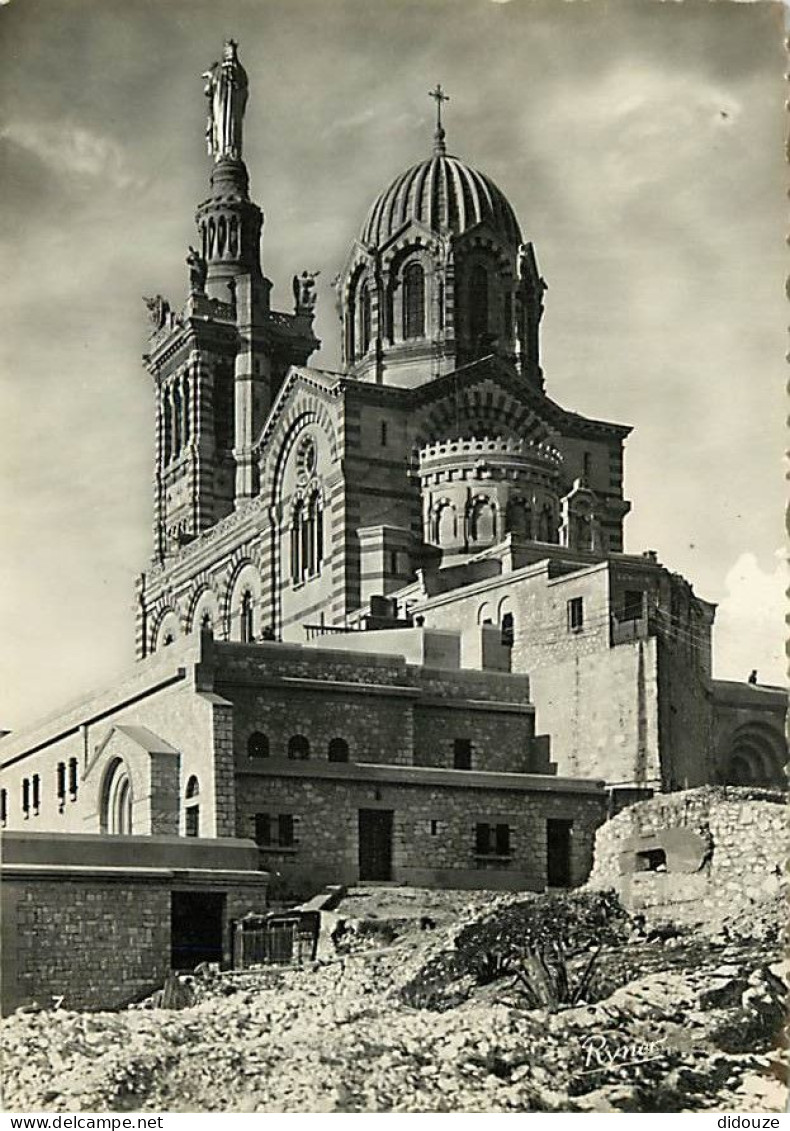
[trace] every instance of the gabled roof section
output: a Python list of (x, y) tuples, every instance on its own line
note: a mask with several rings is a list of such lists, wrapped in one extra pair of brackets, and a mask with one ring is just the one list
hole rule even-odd
[(497, 355), (490, 354), (417, 387), (409, 392), (413, 409), (422, 409), (444, 398), (461, 396), (485, 380), (493, 381), (515, 398), (528, 410), (533, 418), (543, 422), (546, 437), (553, 430), (565, 435), (587, 437), (602, 433), (612, 437), (625, 438), (632, 430), (631, 426), (593, 419), (566, 410), (550, 398), (535, 388)]
[(135, 724), (126, 724), (114, 723), (109, 729), (107, 733), (95, 749), (89, 761), (85, 771), (85, 778), (89, 776), (115, 734), (119, 733), (129, 739), (148, 755), (163, 754), (178, 757), (180, 752), (168, 742), (157, 735), (146, 726)]
[(270, 410), (260, 435), (254, 446), (259, 452), (268, 444), (286, 407), (292, 398), (296, 389), (301, 387), (318, 394), (325, 400), (337, 399), (342, 394), (345, 384), (348, 379), (346, 375), (336, 372), (305, 366), (292, 366), (289, 370)]

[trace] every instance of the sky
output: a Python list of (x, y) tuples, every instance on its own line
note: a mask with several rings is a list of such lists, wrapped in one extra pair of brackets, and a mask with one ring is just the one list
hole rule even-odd
[(718, 603), (714, 675), (783, 683), (783, 510), (785, 262), (784, 59), (781, 4), (630, 0), (0, 0), (0, 422), (0, 728), (14, 729), (127, 668), (134, 661), (134, 580), (151, 555), (154, 399), (143, 364), (147, 324), (141, 296), (161, 292), (178, 308), (187, 293), (187, 245), (195, 242), (194, 211), (209, 184), (201, 75), (233, 35), (250, 80), (244, 147), (254, 198), (265, 211), (263, 261), (276, 308), (292, 309), (290, 277), (303, 269), (320, 270), (317, 331), (324, 344), (313, 363), (337, 368), (340, 344), (331, 285), (373, 199), (400, 171), (430, 154), (434, 106), (427, 93), (440, 81), (451, 97), (444, 114), (449, 151), (491, 176), (512, 202), (548, 285), (542, 343), (547, 392), (569, 409), (635, 426), (626, 448), (627, 551), (656, 550), (665, 566), (690, 578), (699, 596)]

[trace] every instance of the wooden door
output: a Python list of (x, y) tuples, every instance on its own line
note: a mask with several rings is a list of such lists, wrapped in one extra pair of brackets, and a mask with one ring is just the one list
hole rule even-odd
[(392, 850), (393, 810), (359, 810), (359, 880), (370, 880), (387, 881), (392, 879)]

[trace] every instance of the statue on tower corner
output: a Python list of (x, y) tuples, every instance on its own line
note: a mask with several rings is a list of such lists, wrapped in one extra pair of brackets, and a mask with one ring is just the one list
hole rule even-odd
[(316, 287), (315, 280), (321, 271), (309, 272), (304, 270), (300, 276), (294, 275), (293, 280), (293, 291), (295, 303), (295, 314), (300, 315), (306, 315), (313, 317), (317, 301)]
[(163, 329), (171, 317), (171, 309), (169, 303), (160, 293), (153, 297), (143, 296), (143, 300), (147, 308), (150, 328), (149, 332), (151, 336)]
[(189, 268), (189, 284), (190, 294), (197, 295), (205, 294), (205, 287), (207, 275), (207, 262), (197, 250), (190, 246), (186, 262)]
[(207, 81), (203, 91), (209, 102), (209, 109), (206, 132), (208, 153), (217, 162), (224, 158), (242, 160), (242, 123), (247, 100), (248, 82), (246, 72), (238, 60), (236, 40), (225, 41), (222, 60), (214, 62), (202, 76)]

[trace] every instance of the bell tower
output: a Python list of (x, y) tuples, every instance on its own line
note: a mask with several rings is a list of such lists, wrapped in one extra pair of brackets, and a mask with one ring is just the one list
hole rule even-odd
[(258, 440), (270, 407), (290, 364), (304, 364), (318, 344), (313, 334), (314, 299), (306, 304), (297, 299), (294, 315), (270, 311), (271, 282), (264, 276), (261, 265), (262, 211), (249, 196), (249, 176), (243, 157), (243, 120), (248, 98), (248, 81), (234, 40), (225, 42), (223, 56), (202, 75), (208, 106), (206, 136), (209, 155), (213, 160), (209, 181), (210, 193), (197, 207), (198, 248), (188, 249), (189, 294), (180, 312), (160, 295), (146, 300), (151, 322), (149, 351), (143, 359), (156, 385), (157, 409), (154, 546), (156, 560), (162, 563), (220, 520), (240, 508), (258, 493)]

